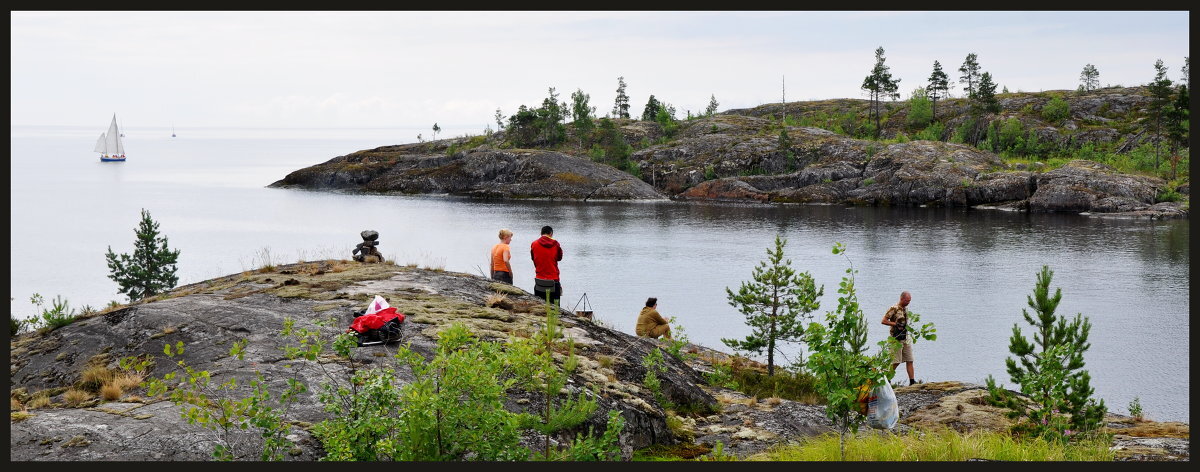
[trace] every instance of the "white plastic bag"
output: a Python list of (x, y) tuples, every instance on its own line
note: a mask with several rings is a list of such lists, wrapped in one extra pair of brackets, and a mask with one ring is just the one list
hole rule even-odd
[(376, 295), (373, 300), (369, 305), (366, 310), (365, 314), (367, 315), (374, 314), (382, 310), (389, 308), (390, 306), (384, 298), (378, 295)]
[(889, 383), (885, 382), (872, 390), (868, 404), (867, 423), (870, 427), (878, 429), (892, 429), (898, 420), (898, 403), (894, 391)]

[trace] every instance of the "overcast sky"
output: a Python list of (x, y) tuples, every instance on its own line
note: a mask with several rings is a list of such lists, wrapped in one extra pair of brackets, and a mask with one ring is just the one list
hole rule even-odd
[[(954, 80), (967, 53), (977, 53), (980, 66), (1011, 92), (1076, 88), (1082, 67), (1089, 62), (1099, 68), (1101, 84), (1140, 85), (1152, 80), (1155, 60), (1161, 58), (1177, 81), (1189, 43), (1188, 12), (197, 12), (33, 12), (11, 11), (11, 122), (15, 125), (102, 126), (115, 111), (125, 126), (230, 127), (427, 127), (436, 122), (446, 129), (493, 126), (495, 109), (511, 114), (522, 104), (537, 106), (553, 86), (566, 102), (572, 92), (582, 88), (601, 117), (612, 110), (618, 76), (625, 77), (633, 111), (640, 113), (650, 94), (676, 107), (680, 116), (703, 109), (714, 94), (723, 110), (780, 101), (785, 76), (787, 101), (866, 97), (859, 88), (874, 63), (874, 48), (881, 46), (905, 96), (926, 82), (935, 59)], [(962, 95), (957, 83), (951, 94)]]

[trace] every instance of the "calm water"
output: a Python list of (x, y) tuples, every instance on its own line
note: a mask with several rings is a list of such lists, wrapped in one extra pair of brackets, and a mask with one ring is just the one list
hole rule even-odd
[[(745, 319), (727, 303), (724, 289), (747, 280), (778, 232), (788, 237), (787, 256), (826, 288), (819, 315), (836, 307), (836, 286), (849, 262), (857, 269), (860, 301), (871, 320), (872, 343), (886, 337), (887, 327), (876, 322), (904, 289), (914, 293), (910, 308), (937, 325), (939, 340), (915, 345), (916, 376), (926, 381), (957, 380), (981, 383), (990, 374), (1011, 387), (1003, 365), (1013, 323), (1030, 333), (1020, 314), (1043, 263), (1055, 270), (1053, 285), (1064, 291), (1059, 313), (1082, 313), (1094, 323), (1086, 359), (1096, 391), (1113, 411), (1123, 413), (1136, 395), (1152, 419), (1187, 421), (1189, 414), (1189, 222), (1095, 220), (1082, 216), (912, 208), (844, 208), (837, 206), (688, 205), (669, 203), (475, 202), (456, 198), (362, 196), (264, 188), (290, 171), (360, 149), (407, 141), (415, 130), (355, 130), (211, 129), (183, 130), (172, 140), (168, 129), (127, 129), (128, 163), (102, 164), (90, 150), (104, 122), (95, 128), (12, 127), (11, 143), (11, 312), (23, 317), (33, 313), (29, 294), (64, 295), (75, 307), (125, 299), (107, 276), (104, 251), (130, 252), (140, 208), (149, 209), (173, 248), (180, 249), (180, 285), (258, 267), (265, 247), (276, 262), (348, 256), (362, 229), (379, 230), (383, 253), (400, 261), (478, 274), (499, 228), (511, 228), (517, 285), (531, 291), (533, 269), (526, 250), (542, 225), (553, 225), (566, 253), (561, 263), (564, 306), (573, 308), (585, 292), (598, 317), (629, 333), (646, 297), (657, 296), (661, 313), (679, 318), (692, 342), (723, 349), (720, 338), (746, 336)], [(849, 260), (830, 253), (834, 241), (847, 244)], [(472, 130), (447, 130), (445, 137)]]

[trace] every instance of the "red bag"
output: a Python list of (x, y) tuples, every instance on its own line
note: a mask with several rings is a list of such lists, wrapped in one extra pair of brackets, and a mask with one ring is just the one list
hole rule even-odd
[(386, 323), (392, 319), (396, 319), (398, 323), (402, 323), (405, 318), (404, 314), (397, 311), (396, 307), (390, 307), (373, 314), (365, 315), (355, 318), (350, 328), (359, 333), (366, 333), (371, 330), (379, 329)]

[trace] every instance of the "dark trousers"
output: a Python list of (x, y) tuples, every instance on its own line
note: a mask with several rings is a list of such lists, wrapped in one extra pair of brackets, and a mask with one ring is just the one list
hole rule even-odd
[(492, 278), (494, 280), (502, 282), (509, 284), (513, 284), (513, 277), (511, 272), (503, 271), (493, 271)]
[(543, 300), (546, 300), (547, 293), (549, 293), (549, 297), (550, 303), (558, 305), (561, 297), (562, 291), (561, 285), (559, 281), (555, 279), (553, 290), (548, 292), (542, 290), (535, 284), (534, 295)]

